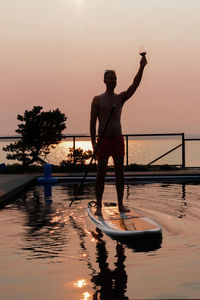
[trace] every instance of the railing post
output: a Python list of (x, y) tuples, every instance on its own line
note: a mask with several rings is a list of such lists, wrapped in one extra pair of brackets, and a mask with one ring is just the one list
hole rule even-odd
[(182, 135), (182, 167), (185, 168), (185, 137), (183, 132)]
[(128, 158), (129, 160), (128, 153), (128, 135), (126, 135), (126, 166), (130, 165), (129, 164)]
[(75, 165), (75, 136), (73, 136), (73, 162)]

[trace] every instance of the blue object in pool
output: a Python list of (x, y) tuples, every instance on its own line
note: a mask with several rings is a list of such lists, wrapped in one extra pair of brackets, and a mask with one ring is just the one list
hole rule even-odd
[(51, 184), (46, 183), (48, 184), (44, 184), (44, 192), (45, 200), (47, 205), (51, 205), (53, 201), (52, 200), (52, 185), (54, 184), (49, 183)]
[(57, 183), (58, 179), (56, 177), (52, 177), (51, 175), (52, 171), (52, 165), (50, 164), (45, 164), (44, 167), (44, 177), (39, 177), (37, 178), (37, 182), (40, 184), (53, 184)]
[(0, 166), (0, 170), (5, 170), (6, 168), (6, 167), (5, 163), (1, 163)]

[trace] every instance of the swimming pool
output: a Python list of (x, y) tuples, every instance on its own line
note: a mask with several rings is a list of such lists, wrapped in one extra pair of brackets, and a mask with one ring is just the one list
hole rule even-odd
[[(39, 299), (43, 300), (50, 299), (136, 299), (155, 299), (200, 298), (200, 242), (199, 238), (200, 212), (200, 184), (184, 183), (158, 183), (144, 184), (143, 183), (125, 185), (125, 203), (132, 208), (136, 208), (160, 223), (163, 229), (163, 235), (162, 244), (155, 249), (138, 251), (114, 240), (103, 234), (97, 233), (85, 214), (85, 208), (88, 202), (95, 199), (93, 184), (85, 184), (82, 197), (69, 208), (69, 204), (78, 186), (69, 184), (59, 184), (44, 192), (44, 186), (35, 186), (21, 196), (13, 203), (0, 210), (0, 233), (1, 237), (0, 256), (1, 263), (0, 274), (1, 298), (9, 300), (14, 299)], [(115, 202), (116, 198), (115, 187), (111, 182), (105, 185), (104, 199)]]

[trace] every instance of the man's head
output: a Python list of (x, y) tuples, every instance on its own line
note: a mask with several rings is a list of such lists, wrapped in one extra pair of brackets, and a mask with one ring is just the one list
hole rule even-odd
[(105, 83), (107, 87), (114, 89), (116, 87), (117, 79), (116, 74), (114, 70), (106, 70), (104, 74), (104, 83)]

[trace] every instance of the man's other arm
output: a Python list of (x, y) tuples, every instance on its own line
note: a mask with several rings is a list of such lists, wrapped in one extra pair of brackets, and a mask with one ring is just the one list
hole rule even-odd
[(97, 99), (95, 96), (94, 98), (91, 105), (90, 120), (90, 132), (92, 145), (94, 150), (95, 150), (96, 144), (96, 125), (98, 113)]

